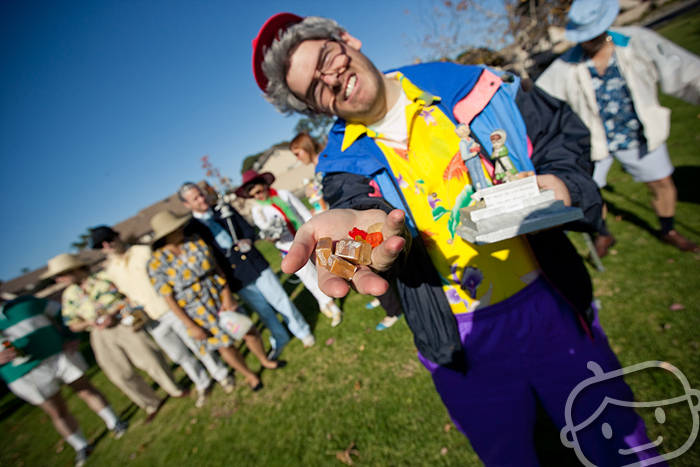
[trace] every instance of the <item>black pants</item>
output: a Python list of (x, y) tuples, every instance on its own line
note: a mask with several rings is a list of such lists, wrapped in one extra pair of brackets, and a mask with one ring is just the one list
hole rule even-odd
[(387, 317), (396, 317), (402, 315), (403, 311), (400, 300), (398, 296), (392, 283), (390, 285), (386, 292), (382, 296), (377, 297), (381, 305), (384, 309)]

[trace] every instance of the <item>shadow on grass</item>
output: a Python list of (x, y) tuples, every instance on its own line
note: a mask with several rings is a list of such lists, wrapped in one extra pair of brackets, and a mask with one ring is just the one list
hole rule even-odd
[(681, 166), (676, 167), (672, 177), (677, 188), (678, 194), (678, 201), (696, 204), (700, 204), (700, 191), (697, 187), (697, 183), (700, 178), (700, 166)]
[[(642, 229), (647, 231), (653, 236), (658, 236), (658, 227), (641, 218), (631, 211), (624, 209), (617, 205), (609, 199), (605, 199), (608, 209), (608, 216), (619, 216), (624, 220)], [(694, 169), (690, 171), (686, 170), (680, 170), (681, 174), (675, 175), (680, 171), (677, 168), (673, 178), (678, 190), (678, 201), (700, 204), (700, 196), (691, 189), (691, 178), (681, 184), (677, 179), (679, 177), (685, 179), (686, 176), (690, 177), (689, 173), (696, 173), (692, 176), (700, 176), (700, 168), (696, 167), (681, 167), (680, 169)], [(652, 210), (651, 205), (647, 202), (641, 202), (615, 190), (614, 188), (607, 186), (602, 190), (616, 195), (625, 201), (643, 210)], [(675, 218), (675, 226), (686, 232), (691, 232), (698, 237), (700, 232), (683, 222), (684, 220)]]
[[(118, 415), (121, 420), (129, 422), (131, 425), (131, 420), (136, 414), (139, 408), (133, 403), (129, 405)], [(96, 436), (92, 440), (91, 444), (96, 445), (107, 436), (110, 430), (105, 428)]]
[(26, 402), (10, 393), (5, 397), (3, 402), (0, 406), (0, 422), (3, 422), (18, 410), (26, 403)]
[[(300, 292), (293, 300), (294, 304), (303, 316), (311, 328), (312, 333), (315, 329), (318, 321), (318, 317), (320, 312), (318, 304), (313, 295), (304, 287)], [(287, 295), (291, 297), (294, 292), (301, 282), (297, 275), (288, 275), (281, 272), (278, 275), (285, 291)]]

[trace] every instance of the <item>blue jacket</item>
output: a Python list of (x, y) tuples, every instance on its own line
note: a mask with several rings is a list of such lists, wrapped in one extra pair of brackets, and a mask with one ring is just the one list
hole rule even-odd
[[(499, 77), (490, 70), (477, 66), (463, 66), (450, 63), (432, 63), (406, 67), (398, 70), (423, 91), (439, 97), (438, 107), (456, 123), (469, 123), (473, 134), (488, 153), (492, 151), (489, 133), (498, 128), (504, 128), (509, 136), (506, 143), (510, 153), (524, 156), (513, 161), (519, 170), (530, 170), (534, 167), (538, 174), (551, 173), (562, 179), (569, 189), (573, 205), (582, 208), (585, 216), (582, 220), (566, 225), (567, 230), (595, 231), (599, 227), (602, 202), (598, 188), (591, 178), (592, 166), (589, 156), (589, 132), (569, 107), (536, 88), (526, 93), (520, 88), (518, 79), (509, 75)], [(324, 197), (332, 208), (368, 209), (377, 208), (387, 212), (396, 207), (407, 212), (407, 226), (411, 232), (404, 252), (387, 276), (397, 278), (398, 291), (405, 308), (406, 319), (413, 332), (417, 348), (428, 360), (460, 370), (466, 369), (456, 322), (442, 290), (440, 279), (431, 262), (417, 232), (411, 213), (391, 172), (388, 162), (375, 142), (369, 136), (360, 136), (346, 151), (341, 151), (346, 122), (339, 119), (330, 131), (328, 144), (320, 156), (317, 171), (324, 173), (323, 183)], [(592, 286), (583, 262), (560, 228), (550, 230), (527, 237), (545, 275), (579, 314), (582, 323), (587, 330), (591, 320)], [(378, 183), (382, 197), (374, 197), (370, 181)]]

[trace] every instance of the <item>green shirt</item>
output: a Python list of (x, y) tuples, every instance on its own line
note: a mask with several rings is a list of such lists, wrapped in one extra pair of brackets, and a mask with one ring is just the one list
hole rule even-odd
[(60, 304), (44, 299), (38, 299), (32, 296), (18, 298), (4, 304), (0, 309), (0, 329), (4, 340), (10, 341), (14, 347), (25, 352), (30, 359), (17, 365), (17, 359), (0, 366), (0, 376), (6, 383), (10, 383), (23, 376), (40, 364), (45, 359), (63, 351), (64, 338), (59, 323), (56, 323), (49, 318), (59, 316), (60, 312)]

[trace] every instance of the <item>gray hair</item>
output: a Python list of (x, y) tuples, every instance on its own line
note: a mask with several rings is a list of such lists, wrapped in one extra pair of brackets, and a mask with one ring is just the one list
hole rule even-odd
[(179, 189), (177, 194), (181, 202), (183, 202), (187, 201), (184, 196), (184, 194), (188, 191), (193, 188), (196, 188), (201, 194), (202, 190), (199, 187), (199, 186), (192, 182), (187, 182), (183, 183)]
[(292, 93), (287, 84), (286, 77), (289, 67), (289, 60), (291, 55), (302, 42), (308, 40), (333, 39), (339, 42), (344, 42), (341, 38), (341, 33), (346, 31), (335, 20), (321, 17), (311, 16), (287, 29), (278, 40), (273, 41), (270, 47), (265, 53), (262, 69), (269, 81), (265, 94), (265, 98), (276, 107), (278, 111), (287, 115), (296, 112), (310, 116), (314, 116), (317, 112), (309, 108), (307, 104)]

